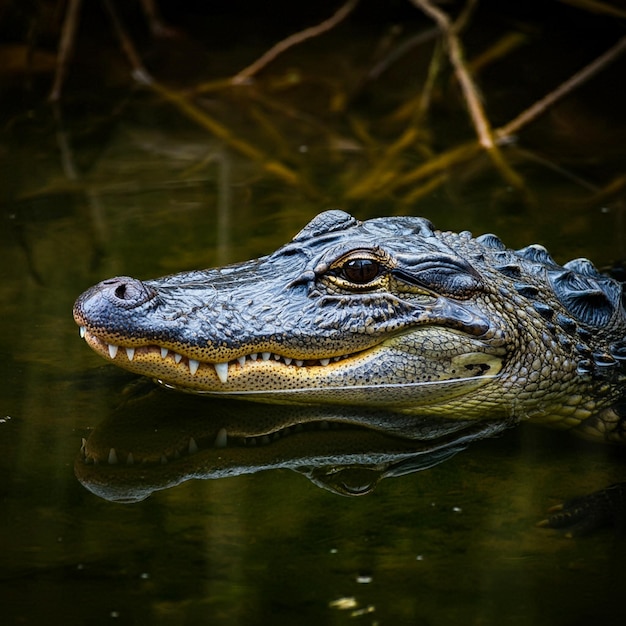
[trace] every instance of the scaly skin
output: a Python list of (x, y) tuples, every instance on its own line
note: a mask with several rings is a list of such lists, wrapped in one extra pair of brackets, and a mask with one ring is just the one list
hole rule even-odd
[(626, 375), (626, 316), (622, 284), (598, 273), (586, 259), (558, 266), (540, 245), (517, 251), (507, 250), (497, 237), (436, 231), (426, 219), (405, 217), (384, 218), (360, 222), (338, 210), (318, 215), (289, 243), (268, 256), (228, 267), (183, 273), (143, 282), (125, 276), (105, 281), (85, 292), (75, 303), (74, 316), (88, 344), (106, 360), (172, 387), (192, 392), (284, 403), (324, 403), (383, 407), (412, 414), (461, 419), (529, 419), (579, 431), (590, 437), (623, 442), (622, 413)]

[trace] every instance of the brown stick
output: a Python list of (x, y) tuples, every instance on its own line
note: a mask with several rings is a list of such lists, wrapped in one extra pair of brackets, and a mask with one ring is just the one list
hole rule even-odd
[(626, 11), (605, 3), (598, 0), (559, 0), (562, 2), (569, 5), (596, 13), (608, 15), (621, 18), (626, 18)]
[(155, 81), (145, 68), (122, 24), (113, 5), (110, 0), (102, 0), (108, 12), (120, 41), (131, 66), (133, 78), (141, 84), (150, 88), (165, 100), (176, 106), (178, 110), (196, 123), (239, 153), (255, 161), (259, 162), (266, 171), (281, 179), (288, 184), (301, 187), (311, 194), (313, 192), (298, 174), (278, 161), (271, 158), (257, 148), (235, 136), (229, 129), (218, 122), (200, 109), (182, 93), (169, 89)]
[(480, 145), (486, 150), (495, 166), (506, 181), (519, 190), (526, 191), (522, 178), (509, 166), (501, 152), (494, 138), (494, 134), (481, 102), (479, 92), (472, 79), (464, 61), (462, 46), (454, 26), (446, 14), (432, 4), (430, 0), (411, 0), (414, 4), (433, 19), (437, 23), (445, 38), (448, 49), (448, 54), (463, 93)]
[(132, 75), (134, 79), (143, 84), (148, 84), (153, 80), (149, 73), (145, 68), (134, 46), (123, 25), (111, 0), (102, 0), (111, 20), (115, 31), (120, 41), (123, 50), (132, 68)]
[(232, 80), (233, 84), (241, 84), (247, 81), (259, 71), (288, 49), (309, 39), (317, 36), (331, 29), (347, 17), (356, 6), (360, 0), (347, 0), (347, 2), (341, 7), (329, 18), (317, 25), (291, 35), (285, 39), (276, 44), (253, 63), (234, 76)]
[[(465, 63), (461, 42), (457, 34), (459, 26), (452, 26), (445, 14), (431, 4), (429, 0), (412, 0), (430, 9), (433, 16), (443, 30), (448, 48), (449, 57), (462, 90), (474, 126), (478, 136), (480, 145), (485, 148), (492, 161), (505, 180), (514, 187), (528, 194), (523, 180), (508, 164), (494, 139), (494, 135), (481, 101), (479, 91), (475, 84)], [(467, 21), (473, 5), (468, 3), (468, 9), (460, 19), (459, 23)]]
[(431, 4), (429, 0), (411, 0), (414, 4), (433, 19), (438, 25), (446, 40), (449, 57), (459, 82), (481, 145), (488, 150), (495, 146), (490, 126), (483, 109), (478, 91), (471, 78), (463, 60), (462, 46), (447, 15), (438, 8)]
[(72, 55), (79, 18), (82, 0), (70, 0), (63, 22), (61, 41), (59, 47), (54, 83), (49, 96), (50, 101), (55, 102), (59, 100), (61, 95), (62, 87), (67, 71), (68, 64)]

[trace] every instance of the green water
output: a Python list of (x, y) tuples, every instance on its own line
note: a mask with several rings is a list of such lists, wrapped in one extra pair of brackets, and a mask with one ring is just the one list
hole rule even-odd
[[(539, 428), (522, 427), (481, 442), (429, 470), (383, 480), (370, 495), (347, 499), (315, 485), (302, 474), (284, 468), (206, 480), (191, 479), (132, 504), (113, 503), (88, 491), (75, 477), (74, 464), (83, 438), (132, 399), (140, 414), (150, 401), (133, 395), (137, 380), (102, 362), (80, 339), (70, 313), (75, 298), (89, 286), (114, 274), (148, 278), (176, 271), (237, 261), (267, 253), (286, 241), (320, 210), (341, 205), (361, 219), (388, 214), (424, 215), (443, 228), (496, 233), (513, 248), (540, 241), (560, 261), (585, 255), (601, 266), (626, 256), (623, 192), (594, 192), (621, 177), (625, 169), (623, 102), (608, 98), (625, 65), (617, 63), (604, 81), (574, 97), (526, 135), (508, 154), (534, 195), (534, 203), (524, 202), (482, 157), (451, 171), (444, 185), (408, 204), (404, 193), (356, 200), (347, 192), (369, 172), (394, 129), (378, 126), (396, 93), (415, 87), (403, 81), (406, 64), (352, 103), (346, 116), (331, 117), (320, 79), (285, 93), (271, 84), (299, 65), (332, 83), (331, 93), (346, 94), (337, 84), (361, 71), (382, 32), (370, 14), (279, 63), (260, 91), (313, 117), (345, 142), (328, 143), (328, 135), (294, 119), (271, 118), (283, 135), (278, 142), (258, 130), (268, 110), (251, 106), (247, 96), (211, 94), (205, 103), (235, 134), (305, 177), (309, 188), (291, 185), (197, 126), (153, 94), (128, 88), (121, 59), (98, 65), (88, 77), (75, 68), (60, 117), (32, 93), (25, 98), (11, 77), (11, 97), (3, 106), (0, 273), (0, 621), (4, 624), (359, 624), (565, 626), (624, 623), (625, 542), (611, 528), (577, 540), (534, 526), (557, 501), (625, 479), (624, 454)], [(549, 27), (540, 28), (515, 81), (487, 71), (483, 77), (487, 100), (503, 122), (615, 41), (613, 23), (607, 31), (594, 30), (585, 52), (574, 45), (575, 33), (564, 43)], [(442, 149), (472, 137), (462, 104), (440, 100), (432, 123)], [(260, 36), (247, 45), (210, 49), (211, 64), (197, 71), (203, 76), (259, 55), (269, 43)], [(181, 395), (169, 420), (206, 410), (209, 421), (216, 404)], [(357, 148), (356, 121), (366, 124), (381, 145), (368, 152)], [(467, 37), (479, 51), (495, 27), (512, 28), (509, 15), (486, 32), (474, 28)], [(92, 75), (108, 66), (112, 86)], [(43, 89), (50, 76), (37, 76), (35, 89)], [(402, 156), (403, 165), (419, 156), (418, 151)], [(545, 69), (540, 87), (532, 78)], [(193, 18), (181, 24), (193, 32)]]

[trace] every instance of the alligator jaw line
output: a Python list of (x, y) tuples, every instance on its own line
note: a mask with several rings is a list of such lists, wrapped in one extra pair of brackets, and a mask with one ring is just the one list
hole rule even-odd
[[(237, 363), (243, 368), (247, 361), (276, 361), (288, 366), (290, 365), (298, 367), (327, 366), (332, 362), (336, 362), (347, 358), (352, 355), (338, 356), (329, 358), (301, 360), (283, 356), (272, 352), (257, 352), (241, 356), (231, 361), (218, 363), (204, 362), (184, 356), (167, 348), (155, 345), (145, 347), (149, 350), (154, 349), (158, 350), (162, 359), (171, 357), (177, 365), (185, 360), (192, 376), (196, 374), (201, 364), (213, 367), (218, 378), (223, 383), (227, 383), (230, 367)], [(86, 327), (80, 326), (79, 331), (81, 338), (86, 339), (88, 335), (97, 339), (107, 348), (109, 357), (114, 360), (120, 352), (120, 346), (107, 343), (87, 331)], [(140, 348), (126, 347), (122, 349), (129, 361), (133, 361), (136, 353)]]

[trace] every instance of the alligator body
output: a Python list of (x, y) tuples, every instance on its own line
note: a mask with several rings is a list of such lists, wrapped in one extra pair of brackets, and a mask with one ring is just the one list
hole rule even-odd
[(589, 437), (624, 442), (624, 383), (626, 379), (626, 316), (623, 284), (600, 273), (584, 258), (559, 266), (542, 246), (532, 245), (517, 251), (507, 249), (497, 236), (437, 231), (426, 219), (409, 217), (381, 218), (360, 222), (338, 209), (316, 216), (293, 240), (266, 257), (221, 268), (183, 273), (144, 282), (124, 276), (104, 281), (82, 294), (74, 306), (74, 316), (88, 345), (107, 360), (169, 386), (193, 392), (286, 403), (325, 403), (382, 407), (417, 417), (426, 415), (457, 419), (533, 420), (576, 430)]

